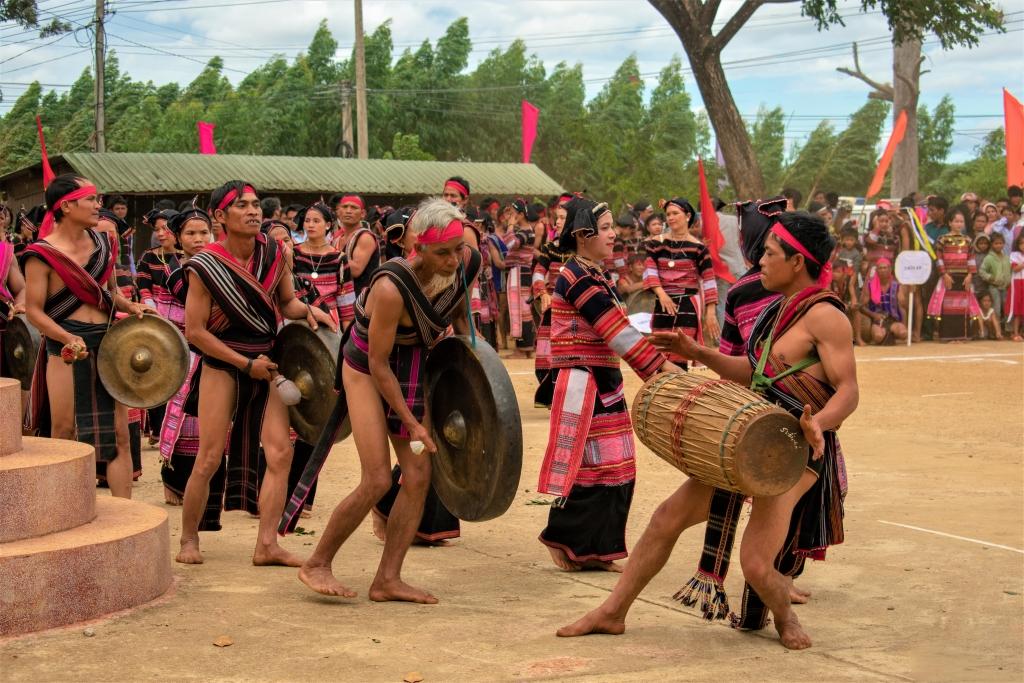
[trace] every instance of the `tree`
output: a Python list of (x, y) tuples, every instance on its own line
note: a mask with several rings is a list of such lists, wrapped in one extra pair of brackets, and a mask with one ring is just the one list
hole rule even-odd
[(926, 185), (940, 173), (952, 145), (955, 120), (955, 108), (950, 97), (945, 95), (930, 114), (926, 106), (920, 106), (917, 114), (919, 135), (919, 171), (921, 187)]
[[(837, 148), (837, 137), (831, 123), (825, 119), (812, 132), (805, 143), (801, 147), (794, 149), (794, 161), (789, 167), (780, 185), (786, 187), (792, 187), (800, 190), (806, 195), (809, 189), (817, 184), (819, 179), (830, 164)], [(769, 194), (775, 195), (779, 188), (774, 188)]]
[(751, 128), (751, 141), (757, 161), (761, 169), (767, 193), (772, 193), (782, 188), (782, 177), (785, 158), (785, 116), (781, 106), (770, 110), (761, 105), (758, 111), (757, 116)]
[[(803, 14), (814, 20), (819, 30), (843, 24), (836, 0), (743, 0), (739, 7), (716, 34), (712, 30), (722, 0), (648, 0), (665, 18), (681, 41), (724, 156), (732, 183), (740, 197), (762, 197), (765, 189), (763, 176), (752, 147), (749, 135), (730, 90), (721, 61), (722, 51), (760, 7), (766, 3), (801, 2)], [(927, 33), (935, 34), (944, 48), (976, 45), (985, 28), (1002, 29), (1003, 19), (993, 0), (976, 0), (967, 4), (951, 0), (918, 0), (903, 2), (887, 0), (859, 0), (862, 11), (878, 9), (885, 15), (897, 45), (913, 39), (920, 40)]]
[(434, 156), (422, 150), (419, 145), (419, 137), (414, 134), (408, 134), (396, 133), (393, 140), (391, 151), (385, 152), (383, 158), (387, 159), (410, 160), (424, 160), (431, 161), (435, 159)]
[(870, 99), (851, 116), (849, 124), (836, 140), (834, 151), (811, 187), (802, 189), (808, 199), (817, 190), (822, 189), (846, 195), (862, 196), (867, 189), (875, 171), (884, 123), (890, 107), (886, 102)]
[[(40, 28), (37, 3), (33, 0), (0, 0), (0, 23), (12, 21), (26, 28)], [(73, 30), (70, 24), (55, 17), (47, 24), (40, 29), (40, 37), (43, 38)]]
[(936, 178), (923, 188), (929, 193), (941, 195), (953, 200), (966, 190), (974, 191), (981, 196), (994, 199), (1005, 196), (1007, 184), (1005, 156), (1005, 140), (1004, 131), (1001, 127), (990, 132), (982, 143), (974, 150), (978, 158), (964, 163), (945, 166)]

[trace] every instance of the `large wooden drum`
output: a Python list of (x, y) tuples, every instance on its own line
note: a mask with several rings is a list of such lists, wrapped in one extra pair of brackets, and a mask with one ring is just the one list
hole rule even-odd
[(800, 428), (798, 419), (763, 397), (738, 384), (725, 380), (712, 380), (689, 373), (666, 373), (655, 376), (644, 385), (632, 404), (632, 420), (637, 437), (657, 455), (688, 475), (708, 485), (756, 497), (774, 496), (784, 493), (797, 483), (807, 463), (809, 448)]

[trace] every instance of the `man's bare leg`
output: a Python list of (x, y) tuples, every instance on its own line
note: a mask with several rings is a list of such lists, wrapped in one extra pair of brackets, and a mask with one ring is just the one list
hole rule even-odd
[(811, 646), (811, 639), (802, 628), (791, 605), (790, 580), (775, 569), (774, 561), (785, 542), (793, 509), (798, 501), (816, 481), (816, 474), (806, 470), (797, 485), (781, 496), (754, 499), (750, 519), (744, 533), (741, 545), (741, 564), (745, 578), (772, 613), (782, 644), (789, 649), (804, 649)]
[(571, 637), (597, 633), (618, 635), (624, 632), (626, 615), (631, 605), (643, 589), (663, 567), (669, 558), (681, 533), (687, 528), (706, 520), (713, 489), (693, 479), (689, 479), (657, 508), (643, 534), (635, 546), (632, 555), (615, 587), (603, 604), (575, 622), (558, 630), (557, 635), (561, 637)]
[(107, 463), (106, 472), (107, 481), (112, 495), (116, 497), (131, 498), (133, 469), (131, 458), (127, 407), (119, 403), (115, 403), (115, 433), (117, 454), (114, 460)]
[(402, 484), (388, 519), (385, 544), (380, 564), (368, 594), (369, 599), (376, 601), (405, 601), (426, 604), (437, 604), (437, 599), (429, 593), (406, 584), (401, 578), (401, 570), (403, 562), (423, 514), (424, 503), (429, 489), (431, 476), (431, 457), (428, 453), (412, 454), (408, 440), (392, 439), (402, 473)]
[(202, 418), (199, 422), (199, 447), (194, 467), (184, 490), (180, 550), (175, 561), (187, 564), (200, 564), (204, 561), (199, 548), (198, 526), (209, 497), (210, 481), (222, 463), (227, 434), (234, 408), (236, 393), (236, 379), (227, 372), (204, 365), (200, 378), (198, 411)]
[(299, 579), (313, 590), (325, 595), (355, 598), (356, 593), (343, 585), (333, 575), (331, 565), (340, 547), (362, 522), (374, 504), (387, 492), (391, 485), (390, 457), (385, 416), (380, 395), (371, 377), (354, 370), (346, 365), (343, 369), (343, 379), (355, 443), (361, 464), (361, 478), (357, 487), (336, 506), (313, 553), (302, 566), (299, 572)]
[(293, 455), (293, 451), (289, 436), (289, 420), (287, 408), (282, 402), (275, 387), (270, 386), (261, 429), (261, 438), (266, 460), (266, 467), (259, 493), (259, 530), (252, 561), (255, 566), (287, 566), (298, 567), (302, 565), (302, 560), (280, 546), (276, 529), (283, 512), (288, 492), (287, 488), (289, 471)]

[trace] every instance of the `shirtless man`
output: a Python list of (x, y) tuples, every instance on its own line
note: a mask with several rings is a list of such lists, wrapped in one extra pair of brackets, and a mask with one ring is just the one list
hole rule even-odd
[(114, 401), (96, 374), (96, 353), (115, 310), (142, 317), (144, 312), (156, 313), (150, 307), (126, 300), (113, 281), (114, 252), (106, 234), (93, 230), (99, 219), (100, 200), (96, 188), (90, 181), (70, 173), (56, 177), (46, 189), (47, 213), (40, 228), (40, 239), (25, 249), (26, 309), (28, 319), (44, 336), (46, 354), (38, 364), (32, 390), (47, 395), (34, 412), (33, 422), (38, 426), (48, 403), (51, 438), (76, 439), (95, 445), (97, 463), (105, 463), (107, 480), (113, 496), (131, 498), (132, 472), (127, 407)]
[[(462, 212), (438, 197), (422, 201), (407, 228), (417, 236), (416, 256), (410, 260), (394, 259), (382, 265), (356, 305), (355, 321), (345, 348), (342, 378), (353, 435), (360, 459), (362, 474), (359, 484), (334, 510), (315, 551), (299, 571), (299, 579), (315, 591), (330, 596), (355, 597), (355, 593), (338, 582), (330, 567), (338, 550), (392, 485), (389, 439), (397, 455), (403, 481), (387, 521), (386, 540), (378, 570), (368, 591), (371, 601), (404, 601), (433, 604), (438, 600), (428, 592), (406, 584), (401, 577), (402, 564), (422, 516), (431, 477), (431, 454), (437, 451), (427, 426), (423, 383), (427, 352), (445, 335), (450, 324), (458, 334), (469, 334), (464, 283), (472, 281), (480, 267), (480, 253), (465, 248)], [(409, 441), (423, 442), (425, 451), (413, 454)]]
[[(798, 483), (789, 491), (776, 497), (755, 498), (740, 550), (743, 574), (771, 612), (783, 646), (794, 650), (810, 647), (811, 639), (802, 628), (790, 604), (790, 583), (773, 565), (786, 539), (792, 515), (799, 519), (795, 552), (823, 559), (826, 546), (842, 542), (842, 502), (837, 473), (838, 442), (834, 430), (855, 410), (859, 398), (850, 324), (837, 297), (821, 285), (834, 242), (822, 220), (804, 213), (783, 213), (769, 231), (760, 265), (764, 288), (784, 295), (762, 311), (750, 335), (747, 358), (727, 356), (698, 344), (686, 335), (668, 332), (655, 336), (656, 345), (705, 364), (724, 378), (754, 387), (799, 418), (801, 427), (810, 446), (807, 467)], [(601, 606), (557, 632), (563, 638), (594, 633), (623, 634), (626, 614), (633, 601), (667, 561), (682, 530), (706, 520), (712, 488), (691, 478), (657, 508), (617, 586)], [(793, 367), (800, 368), (780, 383), (769, 378)], [(759, 362), (765, 355), (771, 362), (765, 365)]]
[[(248, 183), (233, 180), (211, 193), (214, 215), (225, 231), (225, 240), (211, 244), (190, 258), (183, 267), (189, 278), (185, 310), (186, 337), (203, 355), (198, 390), (199, 450), (184, 492), (180, 546), (176, 561), (188, 564), (202, 564), (198, 528), (210, 495), (210, 481), (222, 463), (226, 433), (231, 425), (224, 509), (244, 509), (261, 518), (252, 564), (300, 566), (302, 561), (279, 545), (275, 528), (284, 508), (288, 474), (292, 456), (287, 408), (270, 383), (278, 367), (268, 358), (277, 330), (277, 313), (289, 320), (306, 320), (314, 330), (320, 323), (337, 330), (330, 316), (295, 299), (293, 283), (281, 247), (260, 232), (261, 208), (255, 189)], [(267, 467), (261, 483), (257, 488), (259, 447), (262, 443)]]

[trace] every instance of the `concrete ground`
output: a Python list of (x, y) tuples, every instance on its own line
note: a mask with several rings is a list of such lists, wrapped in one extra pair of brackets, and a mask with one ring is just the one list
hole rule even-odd
[[(721, 622), (709, 623), (669, 598), (695, 569), (704, 528), (685, 533), (668, 565), (631, 611), (625, 635), (565, 640), (554, 637), (554, 630), (601, 602), (615, 581), (614, 574), (558, 572), (535, 537), (546, 521), (548, 497), (533, 492), (547, 434), (547, 412), (533, 408), (532, 362), (507, 361), (520, 398), (525, 435), (524, 469), (518, 496), (504, 517), (482, 524), (463, 524), (463, 537), (444, 548), (412, 548), (404, 577), (438, 594), (440, 605), (375, 604), (364, 598), (381, 550), (367, 520), (340, 554), (334, 568), (340, 579), (361, 593), (354, 601), (322, 598), (299, 584), (292, 569), (249, 566), (256, 521), (241, 513), (227, 514), (224, 532), (203, 535), (204, 566), (175, 566), (176, 589), (157, 603), (106, 620), (0, 643), (0, 680), (318, 680), (401, 681), (415, 671), (424, 681), (481, 680), (881, 680), (1020, 681), (1024, 672), (1024, 488), (1022, 458), (1024, 451), (1024, 350), (1018, 343), (989, 343), (858, 349), (861, 407), (840, 431), (851, 477), (846, 509), (846, 543), (829, 551), (828, 562), (811, 564), (799, 582), (814, 598), (797, 612), (815, 641), (811, 650), (790, 653), (779, 645), (771, 628), (757, 634), (734, 632)], [(334, 503), (354, 484), (358, 473), (355, 451), (348, 441), (336, 447), (322, 477), (313, 517), (302, 524), (314, 534), (285, 539), (286, 547), (308, 554)], [(628, 541), (635, 542), (655, 506), (685, 477), (641, 446)], [(148, 449), (137, 498), (162, 506), (156, 452)], [(736, 609), (743, 580), (737, 563), (725, 586)], [(169, 507), (173, 550), (180, 525), (180, 509)], [(634, 396), (639, 380), (627, 377), (627, 395)], [(222, 635), (234, 640), (229, 648), (212, 645)]]

